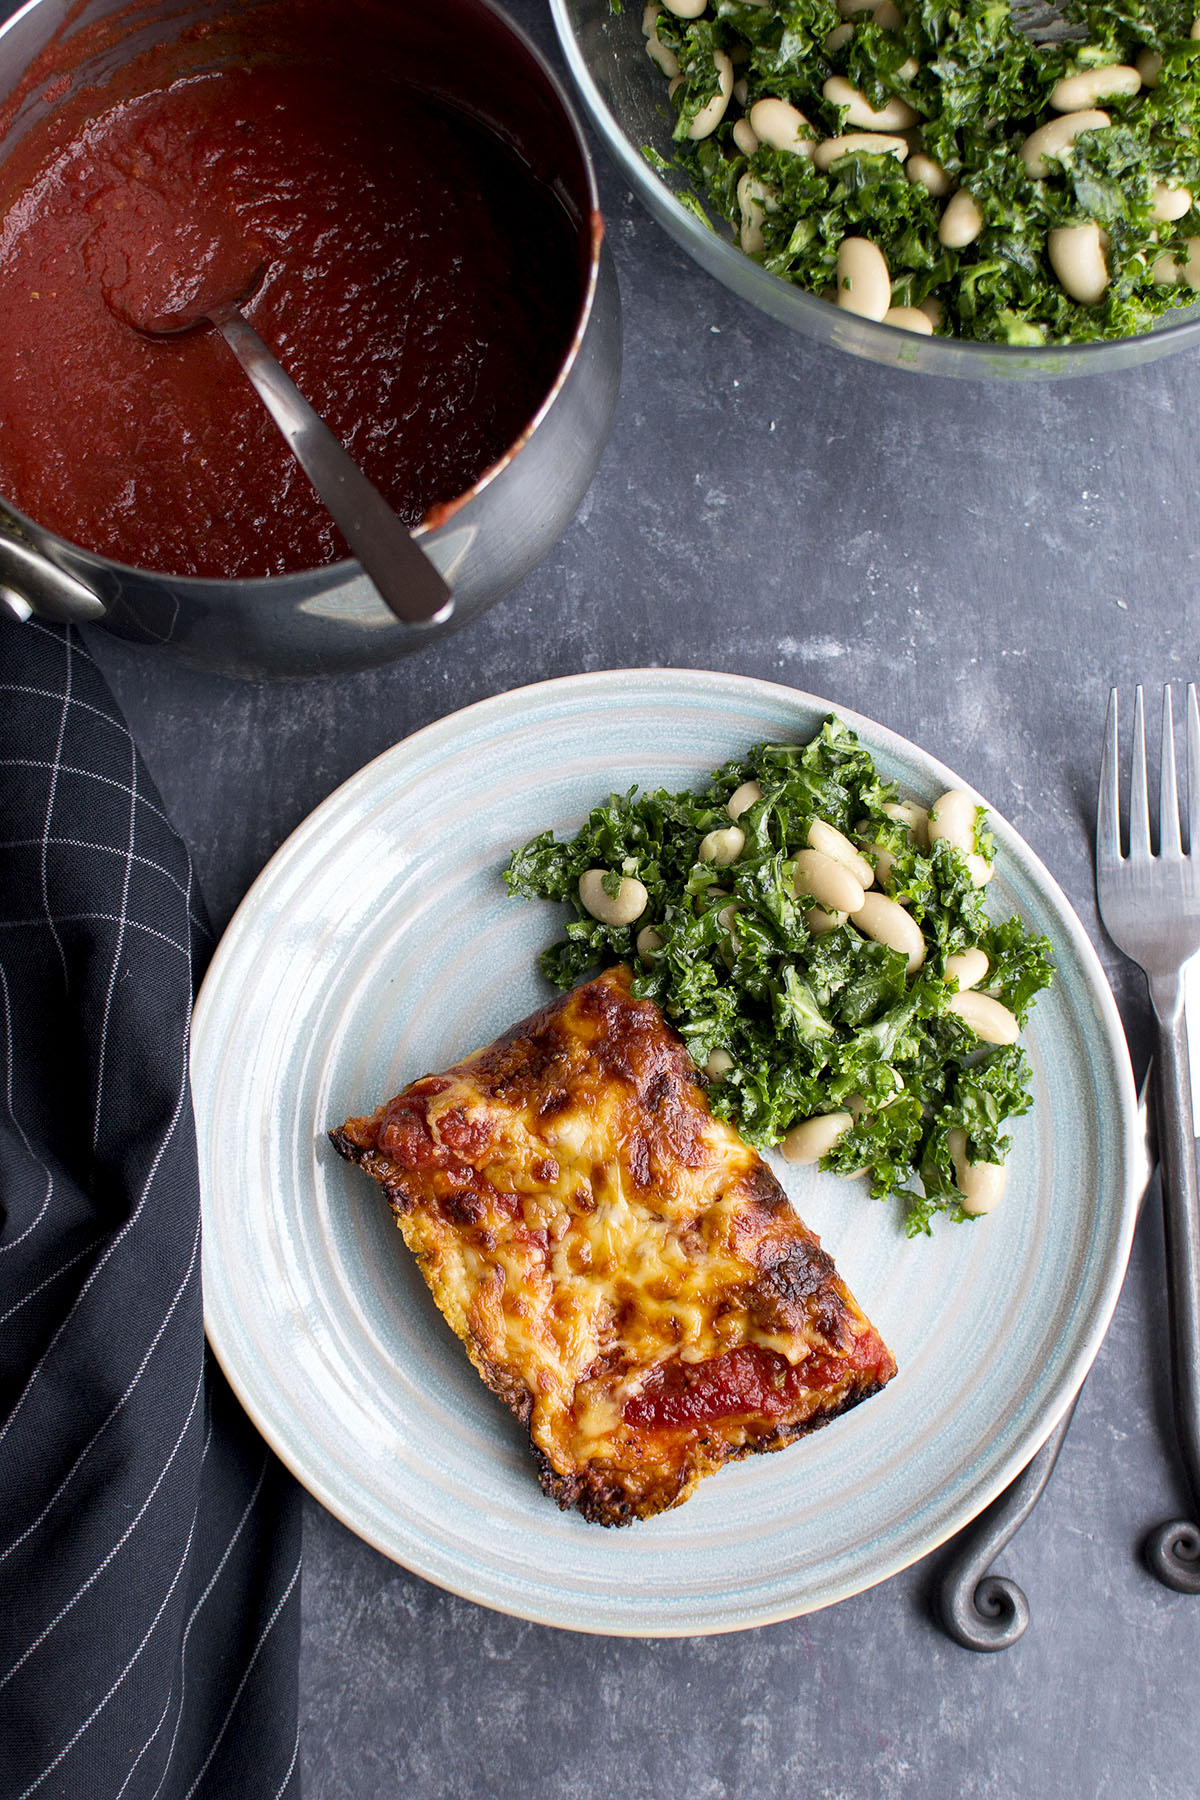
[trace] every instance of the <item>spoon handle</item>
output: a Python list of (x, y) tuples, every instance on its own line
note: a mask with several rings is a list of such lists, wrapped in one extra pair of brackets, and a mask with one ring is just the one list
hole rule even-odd
[(454, 605), (451, 589), (411, 533), (284, 371), (266, 344), (235, 306), (225, 306), (210, 315), (228, 343), (352, 551), (394, 615), (408, 624), (441, 623), (450, 616)]

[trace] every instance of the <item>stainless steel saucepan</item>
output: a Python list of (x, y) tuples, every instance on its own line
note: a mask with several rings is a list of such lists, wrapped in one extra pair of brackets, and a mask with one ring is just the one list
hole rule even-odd
[[(413, 0), (414, 21), (424, 36), (441, 32), (455, 97), (501, 131), (535, 169), (549, 173), (577, 228), (581, 299), (574, 336), (550, 392), (524, 434), (472, 488), (415, 534), (453, 590), (453, 614), (441, 624), (404, 624), (396, 618), (354, 560), (289, 575), (228, 581), (165, 574), (123, 565), (60, 538), (0, 496), (0, 602), (16, 614), (101, 624), (121, 636), (211, 671), (256, 677), (344, 672), (385, 662), (440, 639), (502, 597), (538, 563), (570, 522), (589, 484), (609, 433), (620, 375), (620, 313), (615, 272), (604, 239), (592, 163), (575, 114), (558, 81), (525, 35), (489, 0), (442, 0), (434, 7)], [(133, 9), (122, 0), (31, 0), (0, 29), (0, 106), (19, 100), (0, 142), (0, 163), (50, 104), (47, 82), (24, 80), (36, 58), (96, 22)], [(163, 0), (138, 10), (138, 24), (96, 74), (107, 74), (118, 56), (176, 37), (220, 10), (223, 0)], [(484, 53), (463, 58), (464, 32), (482, 40)]]

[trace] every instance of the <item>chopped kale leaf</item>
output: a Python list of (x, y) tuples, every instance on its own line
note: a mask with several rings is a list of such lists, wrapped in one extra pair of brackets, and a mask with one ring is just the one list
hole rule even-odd
[[(838, 248), (845, 237), (865, 236), (882, 252), (890, 272), (893, 308), (937, 301), (938, 332), (1009, 344), (1082, 342), (1143, 332), (1200, 289), (1200, 228), (1190, 205), (1180, 217), (1162, 216), (1162, 187), (1200, 195), (1200, 42), (1192, 36), (1195, 0), (1063, 0), (1062, 12), (1083, 40), (1040, 46), (1016, 28), (1008, 0), (900, 0), (899, 6), (865, 4), (844, 20), (834, 0), (711, 0), (699, 18), (685, 19), (662, 7), (653, 22), (657, 40), (679, 65), (670, 93), (676, 168), (688, 179), (678, 198), (707, 222), (724, 220), (740, 240), (744, 216), (739, 187), (749, 176), (760, 239), (742, 244), (766, 269), (816, 294), (828, 294), (835, 282)], [(848, 121), (844, 90), (825, 91), (840, 76), (875, 110), (897, 98), (909, 108), (905, 158), (860, 146), (820, 171), (809, 156), (734, 132), (760, 99), (786, 100), (804, 116), (814, 142), (861, 129)], [(1050, 95), (1062, 77), (1115, 64), (1148, 70), (1137, 92), (1099, 97), (1109, 126), (1083, 131), (1036, 176), (1027, 171), (1020, 150), (1029, 134), (1057, 116)], [(1052, 231), (1081, 224), (1099, 228), (1109, 280), (1099, 298), (1075, 299), (1062, 285), (1048, 251)], [(979, 210), (983, 226), (969, 245), (948, 248), (938, 237), (947, 191), (968, 190)], [(727, 58), (738, 77), (716, 128), (694, 139), (698, 116), (722, 91), (722, 60)], [(941, 166), (946, 188), (935, 195), (916, 176), (918, 154)], [(647, 149), (651, 164), (665, 175), (671, 165)]]

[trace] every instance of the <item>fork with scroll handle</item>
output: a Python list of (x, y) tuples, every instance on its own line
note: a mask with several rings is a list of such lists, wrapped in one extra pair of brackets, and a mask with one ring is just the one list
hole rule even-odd
[[(1142, 687), (1135, 689), (1133, 747), (1130, 771), (1128, 852), (1121, 849), (1118, 691), (1111, 691), (1104, 733), (1096, 830), (1096, 889), (1101, 918), (1111, 939), (1146, 975), (1156, 1028), (1155, 1136), (1161, 1160), (1168, 1298), (1177, 1436), (1192, 1503), (1192, 1518), (1166, 1521), (1151, 1532), (1145, 1547), (1149, 1567), (1163, 1583), (1183, 1593), (1200, 1594), (1200, 1248), (1200, 1208), (1185, 1000), (1187, 965), (1200, 949), (1200, 715), (1194, 683), (1186, 694), (1187, 852), (1182, 845), (1171, 689), (1164, 687), (1158, 803), (1158, 849), (1152, 848)], [(1019, 1638), (1030, 1619), (1027, 1601), (1017, 1584), (987, 1571), (1024, 1521), (1048, 1482), (1074, 1411), (1073, 1405), (1026, 1469), (963, 1535), (962, 1544), (938, 1579), (937, 1606), (944, 1627), (964, 1648), (1002, 1650)], [(1148, 1154), (1143, 1189), (1154, 1168)], [(1145, 1114), (1149, 1072), (1140, 1110)]]
[(1186, 966), (1200, 949), (1200, 715), (1194, 683), (1186, 696), (1187, 851), (1182, 848), (1170, 686), (1164, 687), (1158, 801), (1158, 847), (1152, 851), (1142, 688), (1136, 688), (1130, 788), (1128, 853), (1121, 852), (1117, 693), (1110, 696), (1101, 769), (1096, 846), (1097, 897), (1102, 920), (1112, 940), (1146, 975), (1155, 1023), (1156, 1113), (1162, 1180), (1168, 1304), (1176, 1433), (1191, 1500), (1191, 1518), (1167, 1521), (1151, 1533), (1146, 1545), (1147, 1562), (1159, 1580), (1178, 1591), (1200, 1595), (1200, 1276), (1200, 1214), (1185, 1003)]
[[(1080, 1398), (1078, 1393), (1039, 1451), (1001, 1494), (959, 1535), (949, 1559), (938, 1570), (933, 1597), (935, 1614), (948, 1634), (965, 1649), (990, 1653), (1008, 1648), (1022, 1636), (1031, 1618), (1026, 1594), (1011, 1577), (991, 1572), (993, 1564), (1027, 1519), (1049, 1483)], [(1154, 1119), (1150, 1098), (1152, 1065), (1139, 1092), (1134, 1178), (1135, 1189), (1143, 1199), (1152, 1182), (1157, 1164)]]

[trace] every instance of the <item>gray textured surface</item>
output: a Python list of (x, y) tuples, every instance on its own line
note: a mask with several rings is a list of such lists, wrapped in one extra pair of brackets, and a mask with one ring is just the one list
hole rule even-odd
[[(383, 671), (333, 683), (245, 686), (192, 675), (96, 635), (93, 639), (194, 858), (218, 924), (291, 828), (344, 777), (409, 731), (469, 701), (533, 680), (583, 669), (648, 664), (723, 668), (788, 682), (875, 717), (948, 761), (1010, 817), (1066, 888), (1112, 972), (1139, 1068), (1146, 1048), (1144, 990), (1098, 933), (1091, 894), (1089, 830), (1107, 685), (1196, 676), (1200, 526), (1194, 495), (1200, 367), (1192, 357), (1062, 386), (978, 387), (903, 376), (807, 348), (694, 270), (601, 163), (602, 193), (623, 290), (627, 366), (614, 435), (584, 509), (548, 561), (510, 598), (442, 647)], [(1151, 1214), (1050, 1490), (1002, 1561), (1028, 1592), (1034, 1623), (1016, 1648), (991, 1658), (960, 1651), (930, 1621), (926, 1596), (937, 1558), (829, 1612), (733, 1638), (643, 1643), (573, 1637), (491, 1614), (427, 1586), (367, 1548), (312, 1504), (306, 1515), (303, 1751), (309, 1800), (521, 1795), (569, 1800), (891, 1800), (895, 1796), (1187, 1796), (1197, 1791), (1200, 1602), (1158, 1588), (1137, 1558), (1140, 1534), (1184, 1503), (1170, 1441), (1158, 1222)], [(549, 40), (540, 5), (526, 0), (512, 9)]]

